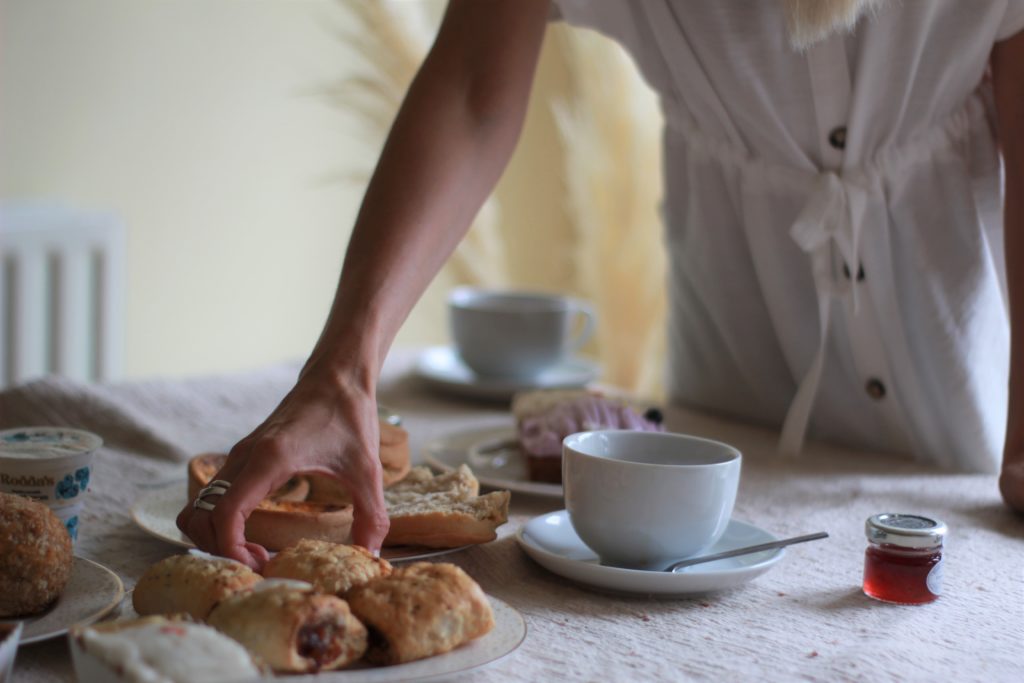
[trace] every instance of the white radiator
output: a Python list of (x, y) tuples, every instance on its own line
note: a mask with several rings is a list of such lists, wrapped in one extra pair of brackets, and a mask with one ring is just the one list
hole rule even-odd
[(12, 385), (46, 374), (57, 374), (85, 381), (118, 379), (121, 372), (123, 344), (123, 315), (125, 240), (122, 225), (109, 214), (77, 211), (49, 205), (0, 205), (0, 387)]

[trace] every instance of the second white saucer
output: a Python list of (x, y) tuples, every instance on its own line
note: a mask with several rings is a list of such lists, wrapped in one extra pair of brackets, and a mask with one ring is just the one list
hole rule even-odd
[[(620, 568), (600, 565), (596, 554), (579, 539), (570, 522), (567, 511), (562, 510), (535, 517), (517, 531), (517, 540), (525, 552), (540, 565), (560, 576), (604, 590), (663, 597), (683, 597), (733, 588), (748, 582), (767, 571), (785, 556), (782, 548), (692, 566), (674, 573)], [(721, 539), (706, 551), (711, 554), (777, 540), (772, 534), (748, 523), (732, 520)]]
[(570, 358), (530, 379), (492, 378), (479, 376), (466, 366), (452, 347), (440, 346), (426, 349), (419, 358), (415, 369), (419, 376), (438, 388), (472, 398), (480, 398), (492, 400), (508, 400), (517, 392), (534, 389), (571, 388), (583, 387), (598, 378), (599, 369), (596, 363), (582, 358)]

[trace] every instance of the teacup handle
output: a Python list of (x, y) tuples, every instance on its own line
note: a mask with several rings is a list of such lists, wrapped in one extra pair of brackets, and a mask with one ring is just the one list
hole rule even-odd
[(571, 305), (575, 314), (582, 317), (583, 321), (582, 328), (570, 342), (569, 346), (570, 352), (575, 352), (585, 344), (592, 336), (595, 330), (596, 324), (596, 317), (592, 307), (583, 301), (573, 300)]

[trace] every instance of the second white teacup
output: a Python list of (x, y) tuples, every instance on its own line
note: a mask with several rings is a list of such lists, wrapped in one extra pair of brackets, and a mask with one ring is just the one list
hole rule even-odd
[(594, 314), (587, 303), (562, 295), (458, 287), (450, 294), (448, 302), (451, 333), (457, 352), (468, 367), (481, 376), (523, 379), (530, 379), (560, 362), (588, 340), (594, 330)]
[(565, 503), (573, 528), (584, 543), (597, 553), (603, 564), (621, 567), (660, 570), (677, 560), (693, 556), (709, 548), (722, 536), (730, 520), (740, 479), (741, 455), (735, 448), (715, 441), (679, 434), (630, 431), (592, 431), (569, 435), (563, 442), (563, 480)]

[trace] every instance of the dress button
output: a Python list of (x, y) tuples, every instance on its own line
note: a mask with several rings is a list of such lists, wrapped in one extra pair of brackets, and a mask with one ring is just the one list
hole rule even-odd
[(828, 137), (829, 142), (832, 147), (839, 150), (844, 150), (846, 144), (847, 130), (845, 126), (840, 126), (831, 131)]
[(870, 378), (866, 384), (865, 387), (867, 393), (873, 400), (880, 400), (884, 398), (886, 394), (886, 387), (881, 381), (875, 378)]
[[(865, 272), (863, 266), (859, 264), (856, 278), (859, 283), (865, 279)], [(848, 265), (844, 263), (843, 266), (843, 274), (846, 279), (851, 279), (851, 273)]]

